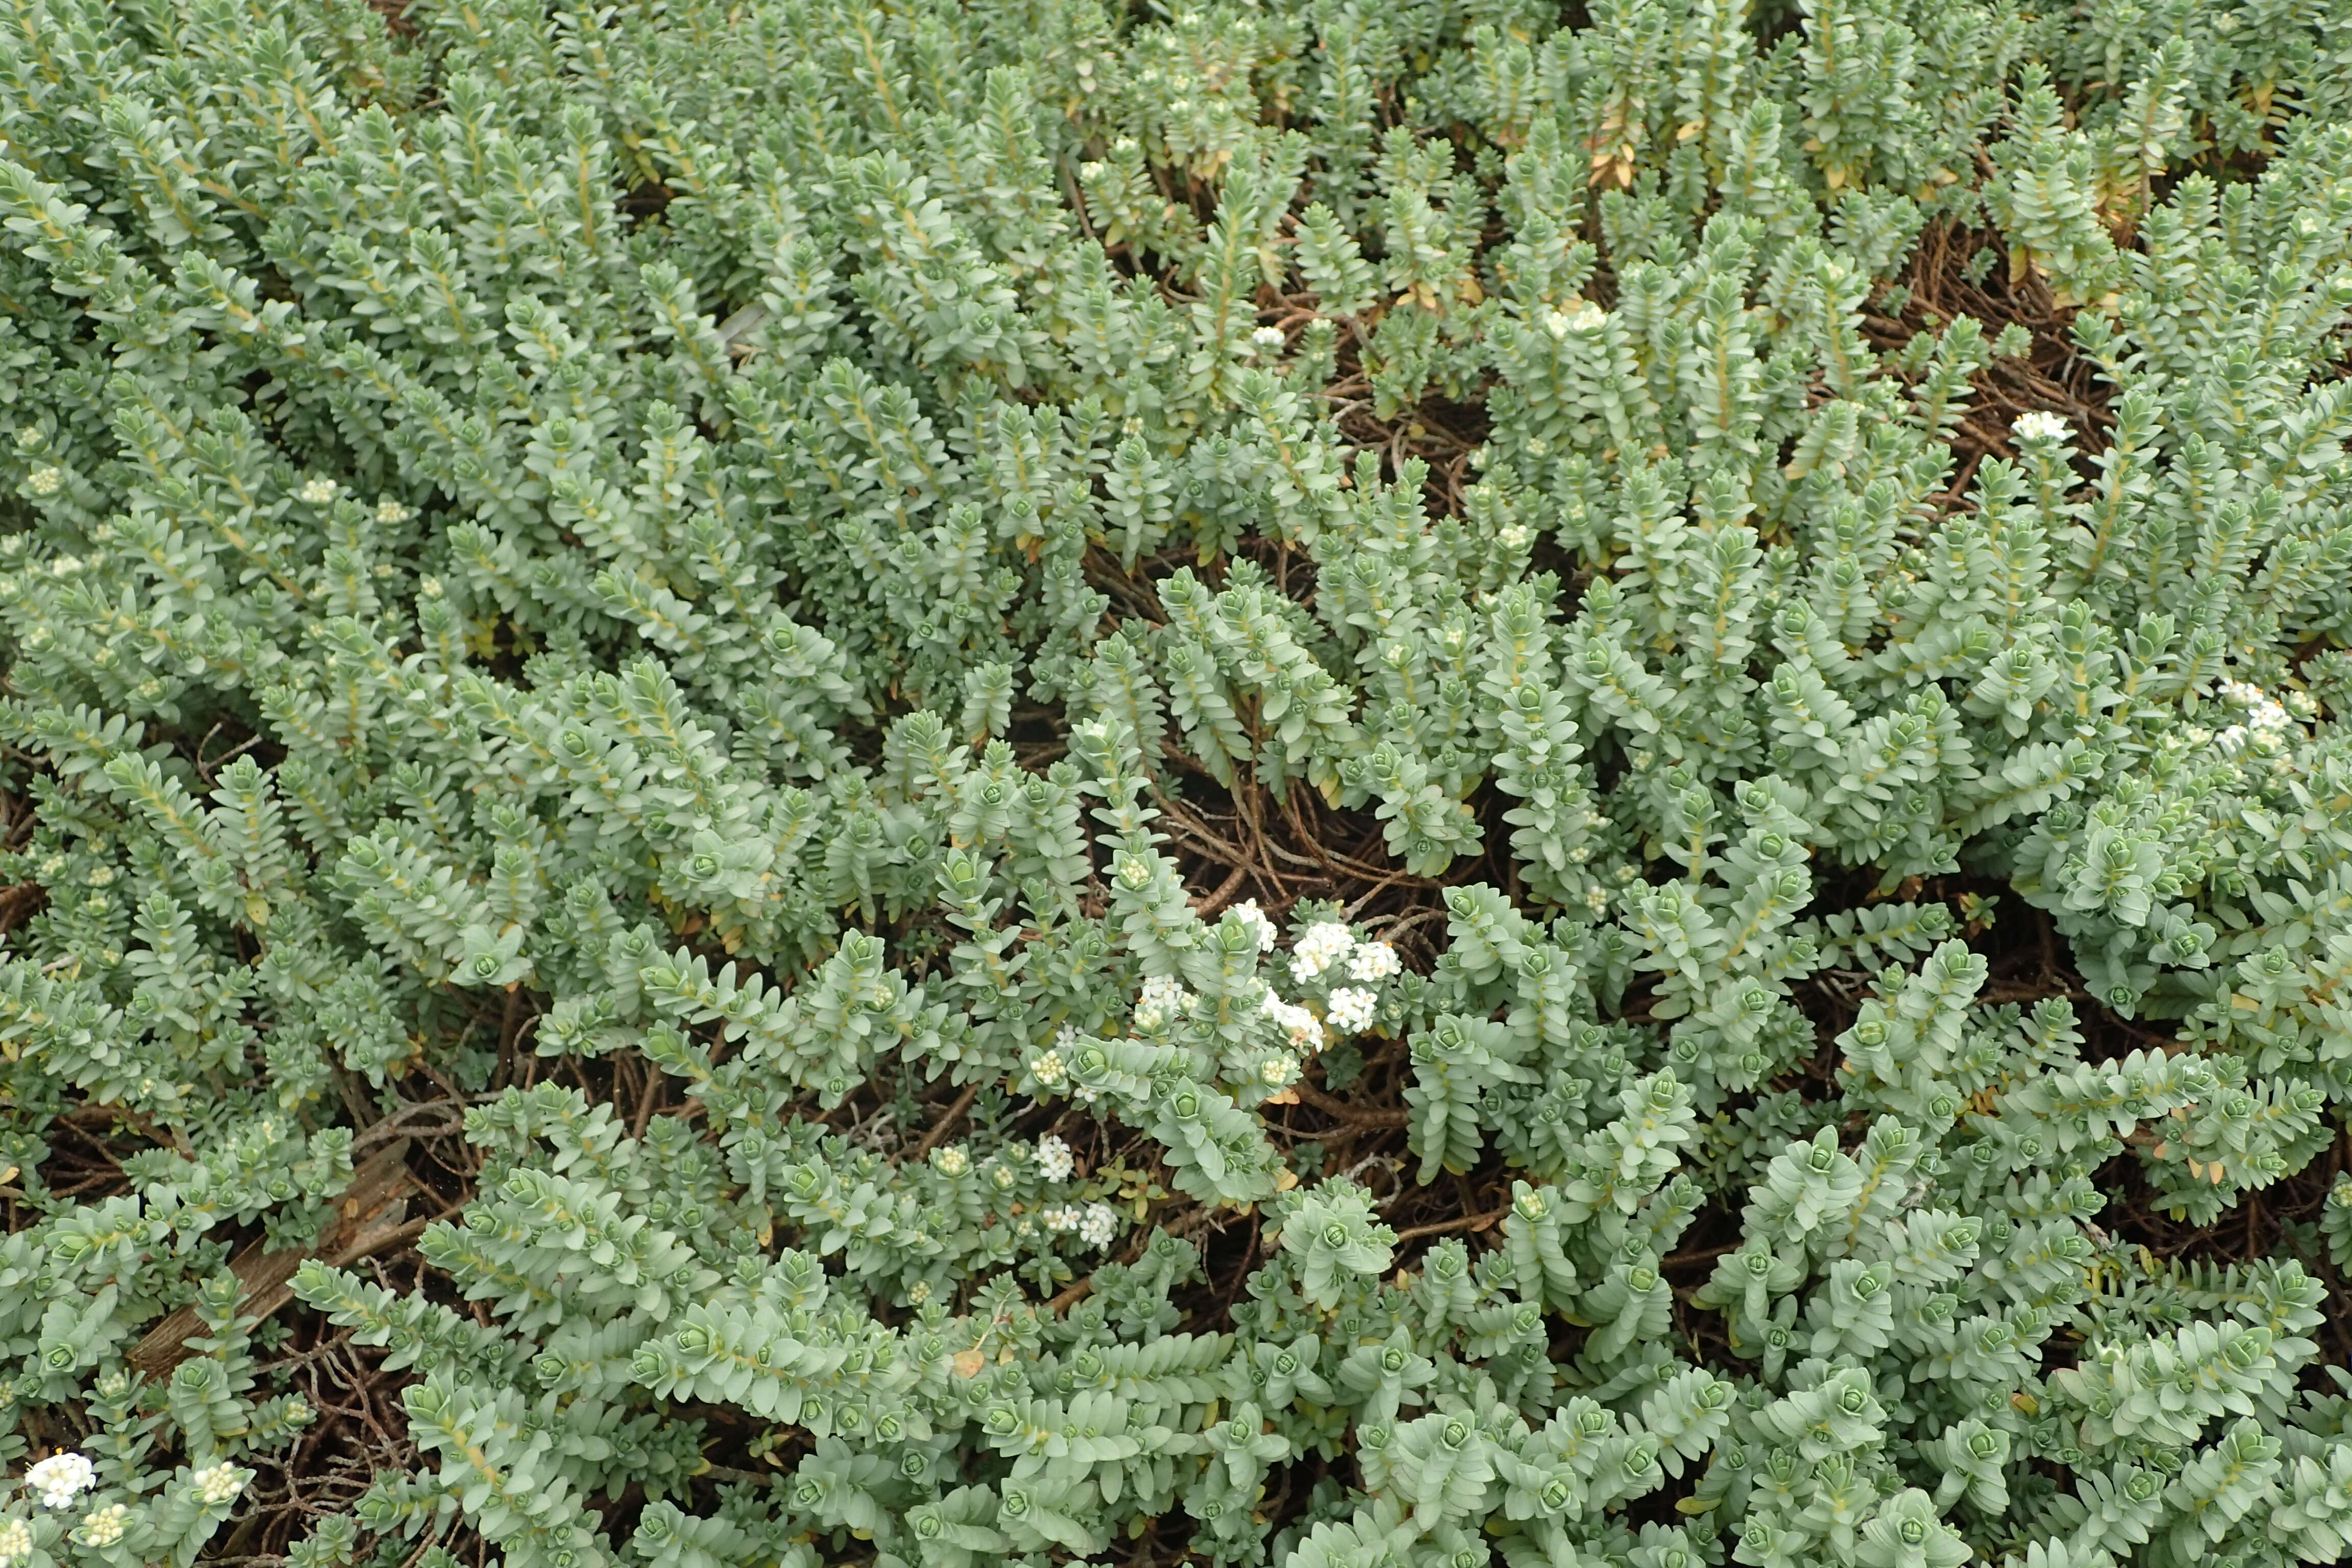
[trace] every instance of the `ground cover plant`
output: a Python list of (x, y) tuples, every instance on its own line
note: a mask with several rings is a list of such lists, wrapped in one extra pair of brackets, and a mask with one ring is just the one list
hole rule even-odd
[(0, 49), (0, 1563), (957, 1568), (982, 1563), (1580, 1568), (2333, 1563), (2352, 1553), (2352, 1002), (2351, 20), (2328, 0), (890, 0), (5, 1)]

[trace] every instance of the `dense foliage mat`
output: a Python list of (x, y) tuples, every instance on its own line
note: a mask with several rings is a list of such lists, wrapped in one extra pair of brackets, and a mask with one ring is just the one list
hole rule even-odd
[(1001, 1562), (1574, 1568), (2330, 1563), (2352, 1552), (2352, 19), (2331, 0), (644, 0), (598, 10), (507, 0), (6, 0), (0, 4), (0, 1563), (962, 1568)]

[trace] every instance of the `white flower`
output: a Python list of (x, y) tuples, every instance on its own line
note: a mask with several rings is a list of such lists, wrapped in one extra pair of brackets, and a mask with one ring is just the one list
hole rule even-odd
[(1506, 548), (1515, 551), (1525, 548), (1531, 543), (1533, 536), (1529, 527), (1520, 523), (1510, 523), (1498, 530), (1497, 539)]
[(1279, 351), (1286, 342), (1285, 333), (1277, 327), (1269, 325), (1257, 328), (1251, 333), (1251, 342), (1255, 348), (1263, 352)]
[(1074, 1155), (1066, 1142), (1052, 1133), (1040, 1138), (1036, 1145), (1035, 1155), (1040, 1173), (1049, 1181), (1057, 1182), (1066, 1179), (1075, 1168)]
[(1261, 952), (1272, 951), (1276, 944), (1277, 937), (1274, 923), (1259, 908), (1255, 900), (1249, 900), (1233, 907), (1227, 913), (1238, 919), (1255, 932), (1257, 947)]
[(1287, 1054), (1279, 1054), (1267, 1059), (1260, 1068), (1260, 1079), (1269, 1087), (1278, 1089), (1295, 1080), (1298, 1075), (1300, 1065), (1297, 1058)]
[(1290, 967), (1294, 977), (1301, 982), (1311, 981), (1345, 958), (1354, 944), (1353, 934), (1344, 923), (1326, 921), (1314, 925), (1302, 934), (1295, 945)]
[(951, 1145), (933, 1151), (930, 1161), (940, 1173), (951, 1177), (961, 1176), (970, 1170), (970, 1156), (961, 1145)]
[(1596, 885), (1588, 889), (1584, 899), (1588, 906), (1596, 915), (1604, 913), (1607, 908), (1608, 897), (1606, 890), (1602, 887)]
[(1061, 1085), (1066, 1076), (1066, 1066), (1058, 1051), (1049, 1049), (1034, 1060), (1030, 1069), (1032, 1077), (1042, 1086), (1050, 1088)]
[(130, 1510), (123, 1504), (116, 1503), (91, 1512), (84, 1517), (80, 1532), (83, 1540), (91, 1546), (102, 1548), (115, 1544), (124, 1533), (130, 1516)]
[(216, 1507), (228, 1503), (242, 1491), (247, 1477), (233, 1466), (223, 1463), (194, 1472), (191, 1479), (198, 1499), (205, 1506)]
[(2221, 695), (2245, 711), (2245, 721), (2224, 728), (2214, 739), (2215, 745), (2225, 753), (2232, 753), (2250, 745), (2266, 745), (2284, 739), (2294, 724), (2287, 709), (2262, 689), (2242, 681), (2223, 680), (2220, 687)]
[(1082, 1221), (1081, 1211), (1075, 1205), (1051, 1205), (1041, 1211), (1039, 1219), (1049, 1231), (1058, 1234), (1077, 1230)]
[(335, 500), (341, 488), (337, 481), (324, 478), (312, 479), (302, 485), (298, 492), (300, 500), (312, 504), (324, 505)]
[(397, 500), (388, 499), (379, 502), (375, 511), (375, 519), (380, 524), (393, 525), (406, 521), (413, 514), (411, 509)]
[(907, 1295), (909, 1304), (919, 1307), (929, 1301), (932, 1293), (932, 1288), (929, 1280), (919, 1280), (908, 1288)]
[(32, 1466), (23, 1478), (27, 1488), (39, 1494), (44, 1504), (52, 1510), (69, 1506), (78, 1496), (96, 1484), (95, 1468), (88, 1458), (76, 1451), (53, 1455)]
[(1263, 1003), (1263, 1010), (1286, 1034), (1291, 1044), (1310, 1051), (1320, 1047), (1326, 1041), (1321, 1021), (1308, 1009), (1282, 1000), (1269, 993)]
[(1378, 998), (1372, 991), (1365, 988), (1342, 986), (1330, 993), (1325, 1020), (1333, 1030), (1342, 1035), (1360, 1033), (1370, 1026), (1377, 1013)]
[(47, 496), (58, 493), (63, 486), (64, 477), (62, 469), (55, 466), (46, 466), (32, 472), (28, 479), (29, 487), (35, 495)]
[(1543, 322), (1546, 328), (1556, 340), (1562, 340), (1572, 331), (1589, 331), (1601, 324), (1605, 313), (1591, 300), (1579, 300), (1571, 310), (1552, 310), (1546, 313)]
[(1401, 973), (1401, 962), (1391, 945), (1381, 942), (1365, 942), (1356, 944), (1348, 961), (1348, 973), (1352, 979), (1370, 984)]
[(2048, 441), (2063, 441), (2069, 434), (2069, 426), (2065, 421), (2054, 414), (2042, 410), (2032, 410), (2020, 416), (2011, 427), (2019, 440), (2027, 442)]
[(1086, 1206), (1078, 1226), (1081, 1238), (1087, 1246), (1098, 1248), (1108, 1246), (1118, 1233), (1118, 1212), (1108, 1204), (1093, 1203)]
[(1153, 976), (1146, 979), (1132, 1016), (1134, 1027), (1148, 1032), (1158, 1030), (1188, 1010), (1193, 998), (1177, 980), (1169, 976)]
[(1014, 1184), (1015, 1177), (1010, 1168), (1001, 1164), (993, 1167), (991, 1173), (992, 1179), (1000, 1190), (1008, 1190)]
[(34, 1549), (32, 1533), (23, 1520), (9, 1520), (0, 1525), (0, 1568), (9, 1568), (28, 1559)]

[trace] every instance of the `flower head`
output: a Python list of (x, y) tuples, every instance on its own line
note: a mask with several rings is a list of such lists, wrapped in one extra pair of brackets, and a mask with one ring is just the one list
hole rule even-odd
[(1313, 980), (1347, 956), (1354, 944), (1354, 936), (1344, 923), (1326, 921), (1314, 925), (1302, 934), (1294, 947), (1291, 966), (1293, 976), (1302, 982)]
[(336, 499), (341, 488), (337, 481), (328, 479), (312, 479), (301, 486), (298, 493), (301, 500), (310, 504), (320, 505), (331, 503)]
[(1349, 957), (1348, 973), (1351, 978), (1360, 982), (1371, 983), (1400, 973), (1402, 965), (1394, 949), (1389, 943), (1379, 942), (1363, 942), (1357, 944)]
[(1370, 1026), (1377, 1014), (1378, 997), (1371, 990), (1345, 985), (1330, 993), (1325, 1021), (1332, 1030), (1342, 1035), (1360, 1033)]
[(33, 471), (28, 478), (28, 485), (34, 494), (40, 496), (55, 495), (62, 489), (64, 477), (62, 469), (55, 466), (46, 466)]
[(1068, 1178), (1075, 1167), (1074, 1156), (1067, 1144), (1057, 1136), (1047, 1134), (1039, 1139), (1036, 1147), (1036, 1160), (1041, 1173), (1047, 1181), (1058, 1182)]
[(234, 1500), (243, 1489), (247, 1474), (226, 1463), (222, 1463), (195, 1471), (191, 1478), (198, 1500), (207, 1507), (218, 1507)]
[(1161, 1028), (1189, 1009), (1193, 997), (1177, 980), (1170, 976), (1153, 976), (1146, 979), (1132, 1015), (1132, 1023), (1137, 1029), (1150, 1032)]
[(121, 1540), (125, 1531), (130, 1515), (128, 1507), (119, 1502), (95, 1510), (85, 1516), (80, 1528), (81, 1538), (87, 1544), (101, 1548), (112, 1545)]
[(2013, 424), (2012, 432), (2021, 442), (2059, 441), (2065, 439), (2069, 433), (2069, 427), (2065, 421), (2055, 414), (2042, 410), (2032, 410), (2020, 416)]
[(34, 1549), (34, 1542), (30, 1529), (23, 1520), (12, 1519), (0, 1523), (0, 1568), (11, 1568), (29, 1558)]
[(1098, 1248), (1108, 1246), (1118, 1233), (1118, 1212), (1108, 1204), (1095, 1203), (1087, 1205), (1078, 1224), (1079, 1237), (1088, 1246)]
[(1269, 993), (1263, 1005), (1263, 1011), (1284, 1031), (1292, 1046), (1309, 1051), (1320, 1048), (1326, 1042), (1322, 1022), (1307, 1008), (1283, 1001)]
[(28, 1489), (39, 1494), (44, 1505), (53, 1510), (68, 1507), (79, 1494), (96, 1485), (95, 1468), (88, 1458), (76, 1451), (53, 1455), (30, 1467), (24, 1479)]

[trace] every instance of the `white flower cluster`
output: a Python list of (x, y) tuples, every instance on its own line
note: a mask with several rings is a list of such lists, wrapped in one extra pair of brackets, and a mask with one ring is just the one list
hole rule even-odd
[(411, 509), (397, 500), (386, 499), (379, 502), (375, 514), (376, 520), (381, 524), (393, 525), (406, 521), (412, 514)]
[(1075, 1167), (1075, 1159), (1067, 1144), (1056, 1136), (1048, 1134), (1039, 1138), (1035, 1151), (1036, 1162), (1041, 1174), (1048, 1181), (1057, 1182), (1068, 1179)]
[(35, 495), (47, 496), (57, 494), (63, 488), (64, 477), (62, 469), (55, 466), (46, 466), (32, 471), (27, 483)]
[(1039, 1219), (1048, 1231), (1058, 1234), (1077, 1233), (1081, 1241), (1090, 1247), (1098, 1248), (1107, 1246), (1117, 1234), (1118, 1212), (1106, 1203), (1094, 1203), (1087, 1205), (1052, 1205), (1041, 1211)]
[(970, 1153), (961, 1145), (951, 1145), (935, 1150), (931, 1156), (932, 1164), (943, 1174), (951, 1177), (958, 1177), (967, 1173), (971, 1167)]
[(1280, 328), (1269, 325), (1257, 328), (1251, 333), (1251, 341), (1255, 348), (1262, 352), (1273, 352), (1280, 350), (1286, 342), (1285, 335)]
[(1356, 941), (1347, 926), (1341, 922), (1327, 921), (1312, 926), (1297, 939), (1294, 946), (1290, 965), (1293, 977), (1302, 983), (1320, 977), (1325, 971), (1347, 957)]
[(1132, 1023), (1137, 1029), (1148, 1032), (1160, 1029), (1188, 1010), (1194, 998), (1177, 980), (1170, 976), (1153, 976), (1146, 979), (1132, 1015)]
[(1291, 963), (1292, 976), (1302, 983), (1316, 980), (1343, 964), (1349, 977), (1369, 984), (1399, 973), (1402, 966), (1393, 948), (1384, 942), (1358, 940), (1343, 923), (1327, 921), (1309, 927), (1295, 942)]
[(9, 1520), (0, 1525), (0, 1568), (13, 1568), (29, 1559), (34, 1550), (34, 1541), (29, 1528), (23, 1520)]
[(1327, 1042), (1322, 1023), (1308, 1008), (1282, 1000), (1269, 990), (1263, 1003), (1263, 1010), (1286, 1034), (1292, 1045), (1309, 1051), (1318, 1049)]
[(2215, 743), (2226, 752), (2234, 752), (2252, 742), (2281, 738), (2293, 723), (2287, 709), (2262, 689), (2244, 682), (2227, 680), (2221, 683), (2221, 694), (2244, 710), (2247, 716), (2244, 721), (2226, 728), (2215, 737)]
[[(1065, 1025), (1057, 1032), (1053, 1046), (1033, 1059), (1029, 1067), (1030, 1075), (1042, 1089), (1052, 1090), (1060, 1089), (1067, 1079), (1070, 1061), (1075, 1055), (1080, 1037), (1075, 1026)], [(1095, 1090), (1080, 1086), (1072, 1089), (1073, 1096), (1079, 1103), (1091, 1103), (1097, 1097)]]
[(33, 1465), (23, 1478), (27, 1488), (39, 1495), (45, 1506), (54, 1510), (68, 1507), (80, 1493), (91, 1488), (96, 1480), (94, 1467), (89, 1459), (76, 1451), (53, 1455)]
[(1255, 900), (1248, 900), (1233, 907), (1228, 912), (1253, 930), (1257, 946), (1261, 952), (1271, 952), (1277, 943), (1277, 933), (1274, 922), (1259, 908)]
[(2012, 426), (2013, 434), (2021, 441), (2063, 440), (2070, 434), (2070, 427), (2062, 417), (2046, 410), (2032, 410), (2020, 416)]
[(110, 1546), (118, 1542), (125, 1532), (131, 1512), (126, 1505), (116, 1503), (91, 1512), (84, 1518), (81, 1528), (82, 1539), (90, 1546), (101, 1548)]
[(340, 486), (336, 480), (321, 478), (307, 481), (299, 490), (299, 499), (309, 503), (323, 505), (334, 501), (340, 490)]
[(232, 1465), (223, 1463), (195, 1471), (191, 1478), (197, 1500), (206, 1507), (217, 1507), (231, 1501), (242, 1491), (247, 1478)]
[(1370, 1027), (1377, 1013), (1378, 998), (1374, 992), (1364, 987), (1342, 986), (1333, 990), (1328, 996), (1325, 1021), (1332, 1030), (1343, 1036), (1360, 1033)]
[(1572, 311), (1554, 310), (1547, 312), (1543, 318), (1546, 330), (1557, 340), (1563, 340), (1572, 331), (1590, 331), (1602, 323), (1605, 318), (1604, 312), (1591, 300), (1580, 300)]

